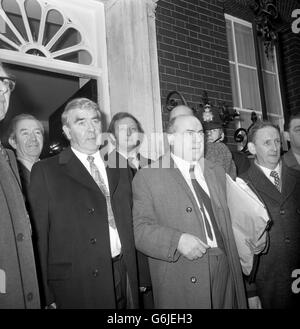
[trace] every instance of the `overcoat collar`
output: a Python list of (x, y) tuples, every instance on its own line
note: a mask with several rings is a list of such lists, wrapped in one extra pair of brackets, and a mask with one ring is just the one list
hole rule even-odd
[[(101, 190), (99, 188), (92, 177), (81, 162), (72, 151), (70, 147), (68, 147), (59, 154), (59, 164), (65, 166), (66, 166), (66, 173), (81, 184), (85, 186), (98, 192)], [(110, 194), (112, 196), (118, 184), (119, 180), (119, 171), (115, 168), (110, 168), (106, 166), (106, 171), (108, 179), (109, 184)]]
[(281, 178), (282, 180), (282, 191), (280, 192), (276, 189), (275, 185), (271, 182), (259, 168), (255, 163), (252, 163), (248, 171), (249, 178), (251, 179), (251, 183), (253, 184), (255, 188), (258, 192), (267, 193), (269, 197), (275, 200), (276, 202), (281, 203), (285, 201), (290, 195), (294, 189), (295, 185), (295, 181), (292, 176), (288, 174), (288, 170), (286, 166), (283, 161), (282, 166)]
[[(176, 166), (173, 159), (170, 155), (170, 153), (168, 153), (162, 157), (161, 164), (162, 168), (168, 168), (167, 165), (169, 165), (169, 170), (170, 174), (178, 183), (184, 190), (190, 199), (193, 204), (195, 209), (197, 209), (198, 217), (202, 218), (201, 214), (195, 199), (194, 195), (186, 181), (180, 171)], [(200, 165), (204, 175), (204, 177), (210, 193), (210, 197), (214, 211), (216, 212), (216, 206), (220, 208), (220, 201), (219, 194), (220, 192), (217, 186), (219, 186), (216, 180), (216, 176), (213, 174), (213, 170), (214, 164), (204, 159), (200, 159)], [(219, 216), (215, 216), (218, 227), (220, 231), (224, 231), (221, 228), (222, 224), (219, 220)], [(200, 221), (203, 231), (204, 232), (203, 222)]]

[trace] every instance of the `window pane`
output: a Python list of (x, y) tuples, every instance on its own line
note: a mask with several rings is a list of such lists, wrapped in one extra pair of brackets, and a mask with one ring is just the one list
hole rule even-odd
[(229, 59), (231, 61), (235, 61), (234, 57), (233, 40), (233, 35), (232, 31), (231, 22), (227, 20), (226, 21), (226, 25), (227, 39), (228, 43)]
[(237, 77), (236, 73), (235, 66), (234, 64), (230, 64), (230, 66), (231, 82), (233, 97), (233, 105), (236, 107), (240, 107), (240, 105), (238, 95), (237, 81)]
[(281, 115), (281, 108), (280, 103), (279, 90), (276, 77), (274, 74), (263, 72), (264, 89), (267, 107), (267, 111), (268, 113)]
[(245, 67), (239, 67), (240, 82), (242, 99), (242, 107), (248, 109), (252, 109), (255, 111), (261, 111), (260, 95), (259, 90), (258, 84), (257, 71), (253, 69), (243, 68)]
[(267, 58), (264, 47), (263, 42), (260, 38), (259, 40), (259, 46), (260, 54), (262, 69), (265, 70), (272, 72), (275, 72), (275, 64), (274, 49), (273, 52), (273, 56), (271, 55)]
[(244, 64), (254, 66), (256, 67), (255, 52), (253, 37), (252, 30), (250, 27), (244, 26), (235, 22), (234, 24), (236, 40), (238, 62)]

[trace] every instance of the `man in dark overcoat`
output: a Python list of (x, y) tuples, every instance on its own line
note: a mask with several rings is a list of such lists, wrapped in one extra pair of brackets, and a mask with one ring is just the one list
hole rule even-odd
[(62, 115), (63, 130), (71, 145), (56, 156), (38, 162), (33, 166), (29, 191), (30, 199), (37, 239), (43, 283), (43, 301), (46, 307), (69, 308), (105, 308), (116, 309), (135, 308), (138, 304), (138, 290), (135, 247), (132, 227), (131, 206), (131, 188), (127, 173), (116, 168), (106, 167), (99, 151), (101, 132), (101, 115), (97, 104), (85, 98), (78, 98), (68, 103)]

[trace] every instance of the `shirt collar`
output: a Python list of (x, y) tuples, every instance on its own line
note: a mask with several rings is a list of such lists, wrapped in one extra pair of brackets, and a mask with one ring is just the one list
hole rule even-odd
[(258, 164), (256, 160), (254, 161), (256, 165), (260, 168), (267, 177), (270, 177), (270, 173), (273, 171), (276, 171), (279, 175), (280, 178), (281, 176), (281, 162), (279, 162), (275, 169), (270, 169), (265, 167)]
[[(83, 153), (77, 150), (72, 147), (71, 148), (74, 153), (81, 161), (81, 162), (86, 161), (87, 161), (88, 154)], [(97, 151), (93, 154), (89, 154), (89, 155), (94, 157), (95, 159), (96, 160), (97, 160), (101, 158), (100, 153), (101, 152)]]
[(30, 171), (31, 171), (32, 167), (34, 164), (34, 163), (39, 161), (39, 158), (37, 161), (33, 162), (23, 158), (19, 157), (17, 159)]
[(193, 165), (195, 166), (195, 170), (200, 170), (201, 172), (201, 168), (199, 162), (195, 161), (191, 162), (189, 162), (177, 156), (173, 153), (171, 153), (171, 157), (172, 157), (175, 163), (179, 170), (185, 174), (185, 175), (189, 175), (189, 171), (192, 164)]

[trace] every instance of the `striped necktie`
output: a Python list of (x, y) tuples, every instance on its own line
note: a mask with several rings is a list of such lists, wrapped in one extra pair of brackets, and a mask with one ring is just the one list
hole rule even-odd
[(94, 162), (94, 157), (92, 156), (88, 156), (87, 159), (90, 165), (90, 168), (91, 174), (94, 180), (102, 192), (106, 199), (107, 208), (108, 218), (109, 225), (113, 228), (116, 228), (116, 226), (113, 212), (111, 204), (111, 201), (110, 194), (100, 173), (100, 172)]
[(211, 239), (209, 240), (213, 240), (213, 236), (211, 227), (205, 212), (204, 206), (202, 198), (202, 193), (204, 192), (200, 185), (196, 179), (194, 170), (195, 168), (194, 164), (193, 166), (192, 164), (189, 171), (192, 184), (198, 200), (204, 221), (204, 222), (208, 237)]
[(271, 171), (270, 175), (273, 179), (274, 177), (274, 184), (280, 193), (281, 189), (280, 184), (280, 179), (279, 175), (277, 171), (273, 170), (274, 171)]

